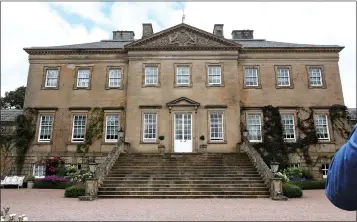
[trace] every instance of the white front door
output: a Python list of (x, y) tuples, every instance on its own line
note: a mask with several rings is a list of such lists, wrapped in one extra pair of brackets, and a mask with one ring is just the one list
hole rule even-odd
[(174, 151), (177, 152), (192, 152), (192, 114), (190, 113), (175, 113), (174, 118)]

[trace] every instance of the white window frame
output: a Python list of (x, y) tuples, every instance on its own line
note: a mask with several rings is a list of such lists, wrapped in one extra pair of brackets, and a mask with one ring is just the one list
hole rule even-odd
[[(122, 69), (120, 68), (111, 68), (109, 69), (108, 78), (108, 87), (120, 87), (122, 83)], [(117, 77), (111, 77), (111, 74), (117, 74), (114, 72), (118, 72), (119, 76)], [(119, 83), (117, 84), (111, 85), (111, 80), (118, 80), (114, 83)]]
[[(53, 115), (47, 114), (41, 114), (39, 119), (40, 119), (38, 135), (38, 142), (50, 142), (52, 138), (53, 122)], [(49, 134), (50, 138), (46, 139), (41, 139), (41, 134), (43, 126), (44, 127), (50, 127), (48, 128), (49, 130)], [(43, 118), (47, 118), (45, 117), (50, 117), (50, 123), (45, 125), (43, 125)]]
[[(59, 70), (57, 69), (47, 69), (46, 72), (45, 83), (45, 87), (48, 88), (57, 88), (59, 83), (58, 80), (59, 80), (58, 76), (59, 78)], [(56, 85), (52, 86), (54, 85), (49, 85), (49, 81), (48, 80), (50, 79), (56, 79)], [(49, 73), (54, 71), (55, 71), (56, 71), (57, 76), (55, 77), (49, 77)]]
[[(317, 133), (318, 140), (325, 141), (330, 141), (329, 126), (328, 119), (328, 115), (326, 114), (320, 113), (316, 113), (318, 114), (314, 114), (314, 121), (316, 133)], [(318, 127), (326, 127), (326, 129), (323, 129), (327, 131), (327, 138), (319, 138), (318, 134), (319, 135), (317, 131)], [(319, 119), (321, 116), (325, 116), (324, 117), (326, 123), (325, 125), (317, 124), (318, 117)]]
[[(250, 142), (262, 142), (263, 135), (262, 134), (262, 121), (261, 119), (262, 117), (260, 113), (247, 113), (247, 127), (249, 134), (248, 133), (248, 138)], [(251, 116), (259, 116), (258, 121), (259, 119), (259, 126), (260, 136), (260, 140), (256, 140), (250, 139), (251, 135), (249, 127), (250, 126), (249, 121), (249, 117)], [(259, 134), (258, 135), (259, 137)]]
[[(210, 127), (209, 125), (210, 135), (210, 141), (224, 141), (224, 112), (222, 111), (210, 111), (209, 114), (209, 121)], [(212, 120), (212, 115), (221, 115), (221, 122), (217, 122), (213, 127)], [(217, 128), (218, 130), (218, 134), (221, 134), (221, 137), (217, 136), (218, 137), (212, 137), (212, 130), (213, 128)]]
[[(180, 65), (176, 67), (176, 77), (175, 75), (176, 81), (176, 85), (190, 85), (191, 81), (191, 69), (189, 65)], [(184, 77), (188, 78), (188, 82), (186, 83), (179, 83), (178, 81), (178, 77), (181, 76), (179, 77)], [(188, 70), (188, 73), (181, 74), (179, 75), (179, 70), (181, 69), (184, 68)]]
[[(46, 173), (46, 165), (44, 164), (34, 164), (33, 167), (33, 171), (32, 173), (35, 178), (44, 178)], [(37, 168), (41, 167), (42, 168), (42, 172), (44, 173), (40, 174), (38, 173), (36, 176), (36, 171), (39, 172), (40, 172), (40, 169)]]
[[(158, 124), (158, 113), (154, 112), (145, 112), (143, 113), (143, 117), (142, 132), (143, 142), (156, 142), (157, 140), (157, 136), (158, 132), (157, 131), (158, 127), (157, 122)], [(150, 122), (149, 124), (149, 120), (146, 118), (150, 117), (148, 116), (155, 117), (155, 122)], [(153, 133), (146, 133), (146, 127), (148, 127), (148, 129), (155, 130), (155, 134)], [(145, 139), (146, 135), (154, 135), (154, 137), (150, 138), (146, 138)], [(154, 124), (155, 124), (155, 126), (151, 126)]]
[[(211, 85), (218, 85), (222, 84), (222, 67), (219, 65), (208, 65), (207, 72), (208, 84)], [(211, 81), (213, 80), (218, 80), (217, 82)]]
[[(245, 82), (245, 86), (248, 87), (255, 87), (259, 86), (259, 84), (258, 69), (256, 68), (245, 68), (244, 74)], [(254, 77), (256, 80), (256, 84), (252, 85), (248, 85), (248, 83), (247, 78), (253, 79)], [(247, 75), (247, 74), (252, 75), (247, 77)], [(251, 72), (253, 70), (256, 72)]]
[[(296, 140), (295, 123), (295, 115), (293, 114), (287, 113), (283, 113), (282, 112), (281, 117), (283, 128), (283, 137), (286, 142), (295, 142)], [(286, 138), (285, 129), (286, 125), (284, 121), (284, 117), (282, 116), (289, 116), (287, 117), (292, 118), (288, 120), (292, 120), (292, 124), (293, 134), (294, 138)], [(291, 126), (291, 124), (287, 124), (290, 126)]]
[[(157, 85), (159, 81), (159, 70), (158, 66), (152, 65), (148, 65), (144, 67), (144, 84), (147, 85)], [(151, 80), (156, 80), (152, 82), (147, 81), (150, 79), (148, 78), (149, 76)]]
[[(90, 84), (91, 74), (91, 70), (89, 69), (78, 69), (77, 72), (77, 88), (89, 88)], [(80, 76), (80, 72), (84, 72), (82, 71), (88, 72), (88, 77), (85, 78)], [(80, 80), (85, 80), (83, 79), (88, 79), (87, 83), (86, 81), (87, 85), (80, 85)]]
[[(320, 68), (310, 67), (309, 70), (309, 82), (311, 87), (319, 87), (323, 86), (322, 73), (322, 69)], [(315, 70), (320, 70), (317, 73), (319, 76), (320, 80), (320, 83), (318, 84), (313, 84), (312, 80), (311, 82), (312, 75), (313, 73), (316, 74), (316, 73), (317, 72), (313, 72)], [(315, 76), (314, 76), (314, 78), (318, 78)]]
[[(290, 72), (289, 68), (279, 68), (278, 66), (277, 71), (277, 85), (282, 87), (286, 87), (290, 86), (291, 82), (290, 84)], [(287, 78), (288, 85), (284, 84), (280, 84), (281, 82), (279, 81), (281, 77), (282, 78), (285, 80)], [(287, 71), (287, 76), (285, 76), (285, 71)], [(281, 71), (284, 70), (284, 71), (282, 74)], [(285, 82), (284, 80), (283, 82)]]
[(322, 164), (321, 168), (322, 168), (323, 177), (324, 179), (328, 177), (328, 175), (329, 163), (325, 164)]
[[(106, 115), (106, 120), (105, 137), (105, 142), (109, 142), (107, 143), (113, 142), (117, 142), (118, 140), (118, 130), (120, 126), (120, 119), (119, 114), (111, 113)], [(108, 121), (110, 117), (113, 117), (114, 116), (116, 117), (118, 122), (117, 125), (108, 125)], [(114, 134), (111, 134), (110, 132), (110, 136), (114, 136), (113, 135), (117, 137), (116, 139), (108, 139), (107, 136), (109, 135), (108, 132), (108, 127), (113, 127), (114, 129)], [(116, 131), (115, 129), (116, 126)]]
[[(84, 142), (86, 133), (87, 117), (85, 114), (75, 114), (74, 116), (73, 114), (72, 121), (72, 132), (71, 141), (75, 143), (79, 143)], [(74, 138), (75, 117), (77, 116), (81, 116), (84, 117), (84, 129), (83, 138)], [(80, 126), (82, 126), (81, 124)]]

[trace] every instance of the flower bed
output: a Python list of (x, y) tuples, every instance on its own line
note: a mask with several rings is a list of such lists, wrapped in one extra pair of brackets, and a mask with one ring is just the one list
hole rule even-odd
[(47, 176), (44, 178), (36, 179), (35, 182), (34, 187), (40, 189), (64, 189), (74, 184), (67, 179), (68, 178), (58, 177), (54, 175), (50, 175), (52, 176)]

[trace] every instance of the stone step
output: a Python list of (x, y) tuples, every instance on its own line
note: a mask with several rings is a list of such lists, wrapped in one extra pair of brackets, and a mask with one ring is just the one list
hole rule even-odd
[(157, 176), (139, 177), (135, 176), (119, 177), (117, 177), (109, 176), (104, 179), (106, 180), (115, 180), (119, 181), (126, 180), (191, 180), (189, 179), (198, 180), (258, 180), (262, 178), (259, 176), (254, 177), (248, 176), (227, 177), (207, 177), (187, 176), (183, 176), (169, 177)]
[(269, 191), (98, 191), (98, 195), (144, 195), (142, 196), (151, 195), (269, 195)]
[(143, 194), (137, 195), (110, 195), (104, 194), (106, 195), (98, 195), (98, 198), (129, 198), (138, 199), (136, 198), (144, 199), (142, 198), (149, 199), (196, 199), (201, 198), (199, 199), (208, 198), (257, 198), (268, 198), (271, 196), (269, 195), (166, 195), (168, 194), (162, 195), (141, 195)]
[(171, 169), (190, 170), (198, 170), (202, 169), (211, 170), (220, 169), (218, 170), (225, 169), (223, 170), (227, 169), (231, 170), (242, 169), (242, 170), (247, 169), (255, 169), (253, 165), (249, 166), (169, 166), (165, 165), (161, 166), (153, 166), (147, 165), (149, 166), (114, 166), (113, 165), (112, 170), (121, 169), (130, 169), (134, 171), (140, 169), (166, 169), (171, 170)]
[(100, 186), (99, 191), (242, 191), (268, 191), (268, 187), (192, 187), (188, 186), (184, 187), (183, 186), (181, 187), (101, 187)]
[(164, 184), (168, 183), (173, 184), (235, 184), (256, 183), (265, 183), (261, 180), (256, 179), (252, 180), (248, 180), (244, 179), (240, 180), (183, 180), (185, 179), (177, 180), (124, 180), (120, 181), (116, 180), (109, 180), (105, 179), (103, 182), (104, 185), (109, 184), (159, 184), (163, 183)]
[(266, 185), (263, 183), (255, 183), (235, 184), (223, 184), (225, 183), (219, 184), (170, 184), (166, 183), (158, 184), (133, 184), (129, 186), (127, 185), (129, 184), (117, 183), (119, 184), (113, 183), (115, 184), (104, 184), (100, 187), (120, 187), (124, 188), (128, 187), (149, 188), (178, 188), (182, 187), (201, 188), (209, 188), (213, 187), (228, 188), (232, 188), (253, 187), (263, 187), (267, 189), (268, 189)]
[(124, 169), (118, 169), (120, 168), (116, 169), (112, 169), (111, 173), (121, 173), (119, 174), (127, 173), (131, 173), (136, 172), (134, 173), (144, 172), (159, 173), (163, 174), (172, 173), (186, 173), (188, 172), (196, 174), (203, 173), (210, 174), (208, 173), (217, 174), (228, 174), (252, 172), (257, 172), (255, 168), (243, 169), (235, 169), (237, 170), (231, 169), (182, 169), (178, 168), (170, 169), (155, 169), (141, 168), (133, 170), (128, 168)]
[(207, 176), (226, 176), (224, 177), (231, 176), (241, 176), (250, 175), (255, 176), (260, 174), (256, 171), (252, 171), (244, 172), (245, 171), (222, 174), (220, 173), (202, 172), (203, 173), (200, 172), (196, 174), (192, 172), (187, 171), (171, 172), (163, 174), (159, 172), (160, 173), (151, 172), (147, 172), (139, 171), (141, 172), (133, 171), (129, 173), (113, 173), (111, 172), (107, 175), (125, 176), (129, 175), (144, 176), (156, 175), (169, 176), (183, 176), (188, 175)]

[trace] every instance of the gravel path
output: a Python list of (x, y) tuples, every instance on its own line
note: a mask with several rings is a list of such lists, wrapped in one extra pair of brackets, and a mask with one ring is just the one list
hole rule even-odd
[(304, 197), (299, 199), (291, 199), (287, 202), (283, 201), (273, 201), (269, 199), (101, 199), (87, 202), (63, 197), (64, 190), (16, 189), (1, 189), (1, 207), (10, 207), (10, 212), (18, 215), (25, 214), (30, 220), (43, 221), (70, 221), (117, 220), (133, 220), (138, 221), (149, 220), (153, 221), (164, 220), (168, 221), (207, 220), (232, 220), (281, 220), (296, 221), (301, 220), (310, 221), (314, 220), (325, 221), (356, 221), (356, 212), (342, 211), (332, 205), (325, 196), (323, 190), (304, 191)]

